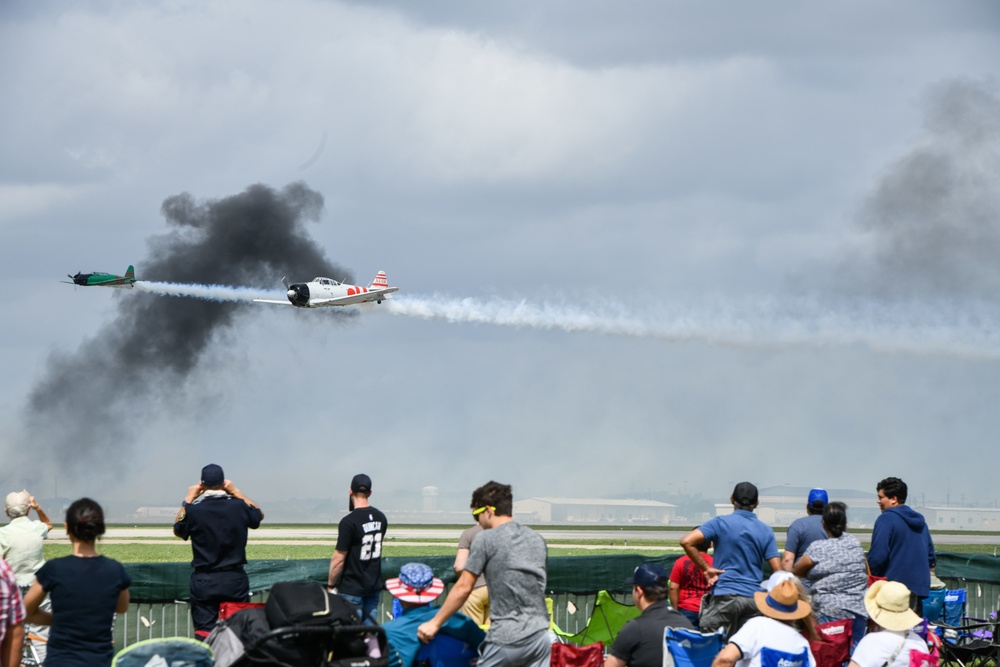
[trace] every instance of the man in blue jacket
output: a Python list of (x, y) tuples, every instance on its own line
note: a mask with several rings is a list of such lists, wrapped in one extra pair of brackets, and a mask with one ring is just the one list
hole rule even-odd
[(872, 574), (902, 583), (911, 591), (911, 609), (922, 615), (922, 602), (930, 593), (930, 574), (936, 563), (934, 546), (924, 517), (905, 504), (907, 496), (907, 485), (900, 479), (890, 476), (877, 484), (878, 502), (882, 512), (874, 525), (868, 560)]

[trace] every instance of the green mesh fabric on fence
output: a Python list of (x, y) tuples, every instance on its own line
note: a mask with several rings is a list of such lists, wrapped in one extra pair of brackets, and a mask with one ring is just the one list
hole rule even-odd
[[(625, 590), (624, 581), (640, 563), (650, 561), (659, 563), (668, 571), (678, 556), (674, 554), (658, 558), (648, 558), (635, 554), (616, 556), (582, 556), (550, 558), (548, 564), (548, 588), (552, 591), (562, 593), (591, 594), (601, 590), (619, 591)], [(189, 578), (192, 570), (188, 563), (137, 563), (124, 565), (132, 578), (130, 590), (132, 600), (136, 602), (159, 602), (187, 599)], [(246, 567), (252, 592), (267, 590), (279, 581), (315, 581), (326, 584), (329, 566), (329, 559), (311, 559), (307, 560), (280, 560), (250, 561)], [(452, 568), (454, 560), (451, 556), (426, 556), (418, 559), (430, 567), (447, 585), (456, 579)], [(387, 557), (382, 559), (382, 578), (395, 577), (402, 565), (415, 559), (411, 557)]]
[[(554, 593), (593, 594), (602, 590), (625, 591), (624, 581), (642, 562), (658, 562), (668, 572), (679, 555), (675, 554), (652, 558), (634, 554), (611, 556), (579, 556), (550, 558), (548, 562), (548, 590)], [(187, 599), (191, 566), (186, 563), (141, 563), (124, 565), (132, 578), (131, 597), (134, 602), (159, 602)], [(329, 565), (329, 559), (283, 560), (253, 561), (246, 566), (252, 591), (268, 590), (279, 581), (315, 581), (326, 584)], [(936, 572), (938, 577), (988, 583), (1000, 584), (1000, 557), (981, 554), (939, 553)], [(418, 559), (431, 567), (446, 584), (456, 580), (452, 569), (453, 557), (427, 556)], [(400, 566), (416, 558), (388, 557), (382, 559), (383, 578), (397, 576)]]
[(936, 575), (940, 578), (954, 579), (993, 584), (1000, 584), (1000, 557), (988, 554), (946, 553), (938, 552), (937, 557)]

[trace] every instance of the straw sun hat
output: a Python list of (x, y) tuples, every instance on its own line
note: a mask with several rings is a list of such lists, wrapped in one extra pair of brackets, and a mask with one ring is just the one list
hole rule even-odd
[(779, 620), (796, 620), (804, 618), (810, 615), (812, 609), (810, 604), (799, 599), (799, 590), (794, 576), (782, 571), (774, 573), (765, 584), (768, 592), (755, 592), (754, 597), (756, 605), (763, 615)]
[(901, 631), (909, 629), (920, 623), (922, 619), (909, 606), (911, 593), (905, 585), (899, 582), (878, 580), (868, 589), (864, 599), (865, 605), (871, 619), (883, 628), (893, 631)]

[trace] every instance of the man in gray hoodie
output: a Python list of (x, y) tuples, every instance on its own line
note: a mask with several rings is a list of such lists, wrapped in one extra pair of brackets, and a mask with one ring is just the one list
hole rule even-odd
[(907, 485), (900, 479), (890, 476), (877, 484), (878, 502), (882, 512), (874, 524), (868, 560), (872, 574), (902, 583), (911, 591), (911, 606), (918, 614), (922, 614), (922, 602), (930, 593), (930, 574), (936, 563), (934, 546), (924, 517), (905, 504), (907, 496)]

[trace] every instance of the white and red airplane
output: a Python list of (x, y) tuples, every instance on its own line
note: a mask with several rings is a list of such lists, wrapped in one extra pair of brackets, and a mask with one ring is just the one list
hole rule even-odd
[(368, 302), (380, 303), (389, 297), (390, 293), (398, 291), (398, 287), (389, 287), (385, 271), (380, 271), (368, 287), (345, 284), (329, 278), (317, 277), (310, 282), (289, 284), (284, 277), (282, 281), (287, 290), (287, 301), (260, 299), (254, 299), (254, 302), (310, 308), (332, 306), (343, 306)]

